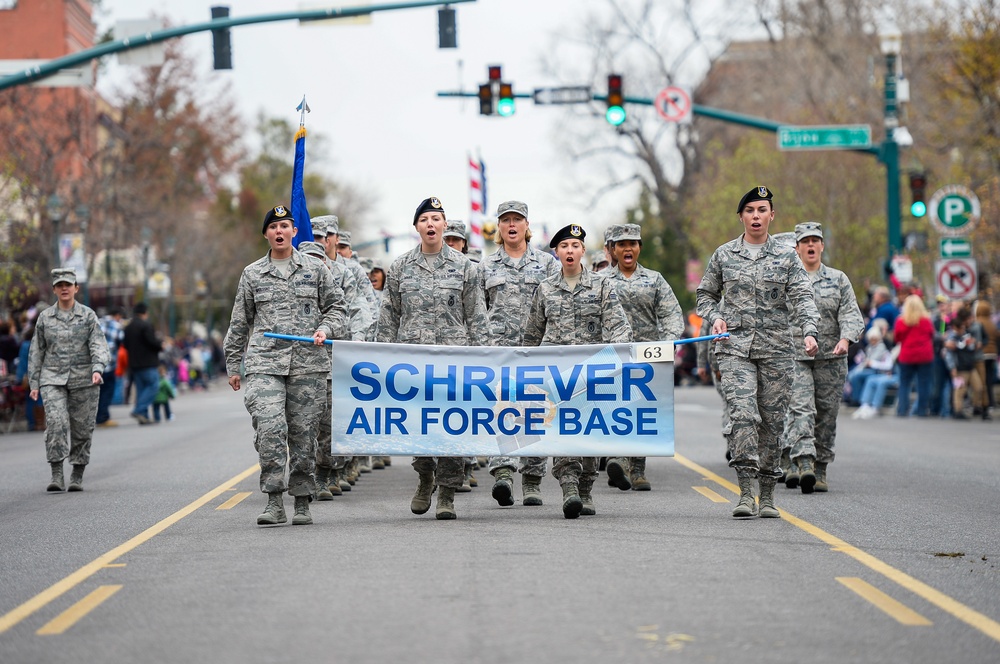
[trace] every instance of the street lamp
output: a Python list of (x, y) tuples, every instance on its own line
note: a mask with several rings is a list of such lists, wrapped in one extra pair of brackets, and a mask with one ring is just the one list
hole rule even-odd
[(75, 214), (78, 221), (82, 238), (82, 249), (84, 268), (84, 277), (81, 290), (83, 304), (90, 307), (89, 284), (89, 272), (87, 262), (87, 235), (90, 217), (90, 211), (89, 206), (82, 204), (76, 207)]
[(880, 33), (880, 50), (885, 57), (886, 68), (884, 87), (884, 115), (885, 137), (882, 146), (881, 159), (886, 166), (888, 258), (903, 250), (902, 241), (899, 184), (899, 145), (896, 134), (899, 123), (897, 103), (897, 86), (896, 63), (902, 47), (902, 36), (898, 28), (892, 24)]
[(53, 259), (52, 268), (55, 269), (61, 266), (60, 253), (60, 239), (59, 230), (60, 224), (65, 214), (65, 207), (61, 197), (57, 194), (53, 193), (48, 198), (46, 204), (46, 211), (49, 219), (53, 226)]

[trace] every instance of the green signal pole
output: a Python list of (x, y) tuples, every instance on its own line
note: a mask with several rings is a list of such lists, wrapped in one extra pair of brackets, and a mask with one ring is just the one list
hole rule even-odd
[(103, 43), (88, 49), (43, 63), (18, 73), (0, 77), (0, 90), (38, 81), (53, 75), (62, 70), (86, 63), (96, 58), (153, 44), (189, 34), (253, 24), (293, 20), (308, 21), (351, 17), (371, 14), (376, 12), (458, 4), (477, 0), (432, 0), (427, 1), (342, 8), (335, 8), (277, 13), (245, 17), (234, 17), (222, 18), (202, 23), (176, 27)]

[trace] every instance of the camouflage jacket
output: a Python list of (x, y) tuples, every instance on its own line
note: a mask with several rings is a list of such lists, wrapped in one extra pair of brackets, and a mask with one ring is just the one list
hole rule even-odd
[(241, 357), (245, 363), (245, 374), (295, 375), (330, 371), (329, 351), (323, 346), (262, 336), (266, 332), (310, 337), (318, 330), (323, 330), (329, 339), (348, 339), (348, 323), (347, 306), (343, 290), (335, 281), (332, 272), (315, 259), (293, 250), (287, 278), (271, 263), (270, 253), (245, 268), (240, 278), (229, 327), (224, 343), (228, 375), (239, 375)]
[(611, 279), (585, 269), (575, 289), (571, 291), (561, 271), (543, 281), (536, 292), (529, 313), (524, 336), (524, 346), (550, 345), (576, 345), (600, 343), (626, 343), (632, 341), (632, 331)]
[(376, 339), (381, 342), (459, 346), (488, 345), (485, 307), (476, 266), (465, 255), (444, 245), (438, 255), (429, 259), (423, 255), (419, 246), (396, 259), (387, 270)]
[[(371, 341), (375, 339), (376, 328), (379, 315), (379, 301), (376, 297), (367, 273), (357, 260), (344, 258), (338, 254), (335, 262), (351, 274), (354, 279), (356, 294), (355, 307), (365, 309), (364, 319), (369, 321), (362, 340)], [(352, 326), (352, 339), (358, 340), (354, 335), (354, 329)]]
[(29, 348), (28, 367), (29, 389), (35, 390), (48, 385), (64, 386), (73, 389), (92, 385), (93, 372), (103, 373), (110, 360), (108, 344), (95, 312), (83, 304), (75, 303), (70, 311), (60, 311), (58, 304), (48, 307), (38, 315), (34, 335)]
[(561, 264), (550, 254), (534, 249), (529, 245), (524, 255), (516, 260), (508, 255), (502, 246), (477, 265), (486, 304), (490, 343), (497, 346), (522, 346), (526, 320), (531, 303), (539, 284), (547, 278), (559, 273)]
[[(846, 356), (835, 356), (832, 351), (841, 338), (854, 342), (859, 340), (864, 330), (864, 321), (851, 283), (845, 273), (822, 264), (815, 276), (810, 275), (815, 303), (819, 312), (818, 334), (816, 338), (819, 348), (815, 358), (811, 358), (805, 354), (803, 344), (796, 343), (795, 354), (797, 360), (826, 359), (841, 359)], [(797, 341), (803, 338), (801, 327), (794, 325), (792, 334)]]
[(792, 357), (796, 352), (795, 344), (802, 340), (793, 341), (791, 330), (793, 323), (798, 325), (805, 336), (816, 336), (819, 317), (808, 277), (795, 251), (781, 245), (770, 236), (754, 260), (741, 236), (717, 248), (710, 260), (697, 291), (697, 314), (713, 322), (721, 318), (726, 322), (731, 338), (717, 342), (717, 352), (751, 358)]
[(630, 279), (626, 277), (617, 266), (607, 272), (607, 277), (613, 281), (615, 288), (632, 328), (633, 340), (639, 342), (674, 340), (681, 338), (685, 328), (683, 312), (673, 291), (661, 274), (638, 264)]

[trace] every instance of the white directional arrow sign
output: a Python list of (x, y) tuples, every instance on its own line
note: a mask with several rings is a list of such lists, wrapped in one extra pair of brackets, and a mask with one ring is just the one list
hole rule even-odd
[(533, 93), (534, 104), (545, 105), (572, 104), (587, 103), (593, 99), (590, 86), (566, 86), (568, 87), (536, 88)]
[(940, 254), (942, 258), (964, 258), (971, 257), (972, 253), (972, 246), (970, 240), (963, 238), (944, 238), (940, 240)]

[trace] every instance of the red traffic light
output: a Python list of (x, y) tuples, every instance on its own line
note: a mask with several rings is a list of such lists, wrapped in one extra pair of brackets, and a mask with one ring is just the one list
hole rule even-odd
[(492, 65), (488, 67), (488, 77), (490, 81), (500, 81), (502, 77), (501, 72), (501, 65)]

